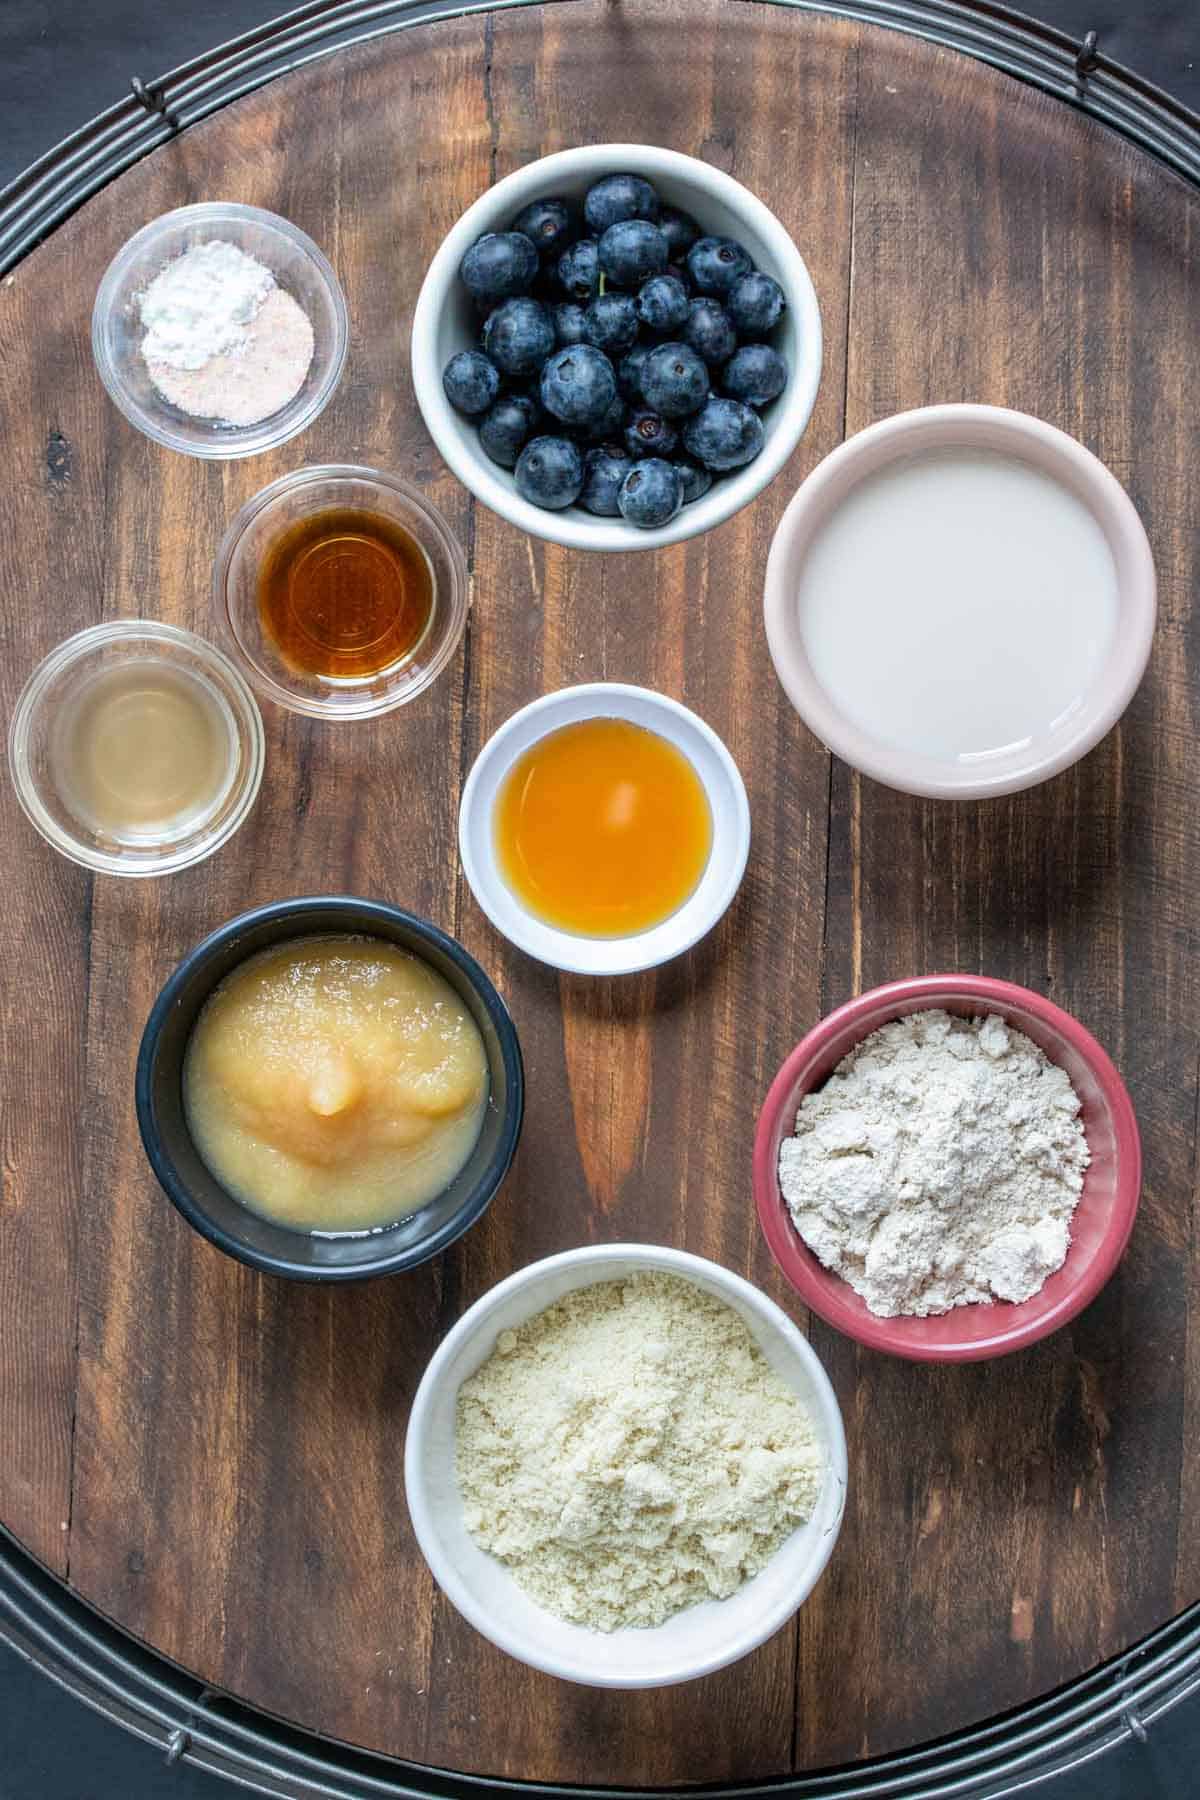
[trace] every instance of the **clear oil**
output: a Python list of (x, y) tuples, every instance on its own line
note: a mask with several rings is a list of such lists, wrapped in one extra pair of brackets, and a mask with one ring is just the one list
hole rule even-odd
[(228, 715), (219, 697), (202, 678), (151, 657), (121, 663), (92, 675), (66, 704), (56, 726), (53, 753), (55, 781), (64, 804), (88, 831), (126, 845), (168, 840), (193, 830), (220, 805), (232, 776), (236, 749)]

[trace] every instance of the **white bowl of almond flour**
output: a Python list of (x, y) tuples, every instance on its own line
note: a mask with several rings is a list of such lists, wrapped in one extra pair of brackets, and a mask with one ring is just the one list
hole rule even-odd
[(112, 399), (131, 423), (157, 443), (184, 453), (217, 460), (244, 457), (276, 447), (306, 429), (327, 405), (340, 379), (349, 341), (346, 303), (333, 269), (314, 241), (290, 221), (262, 209), (235, 203), (209, 202), (183, 207), (153, 220), (127, 241), (104, 274), (93, 309), (92, 342), (97, 369)]
[(412, 1408), (405, 1455), (406, 1494), (417, 1540), (440, 1587), (472, 1626), (513, 1657), (555, 1676), (587, 1685), (631, 1689), (679, 1683), (727, 1666), (780, 1630), (807, 1598), (833, 1551), (846, 1502), (847, 1456), (840, 1410), (822, 1364), (791, 1320), (756, 1287), (713, 1262), (667, 1247), (622, 1244), (571, 1250), (519, 1270), (480, 1299), (446, 1336), (425, 1373)]

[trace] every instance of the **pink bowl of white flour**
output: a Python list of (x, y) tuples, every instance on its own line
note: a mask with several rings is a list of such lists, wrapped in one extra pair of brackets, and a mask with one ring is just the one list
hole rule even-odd
[[(1023, 1348), (1063, 1326), (1093, 1300), (1112, 1275), (1128, 1241), (1136, 1215), (1141, 1185), (1141, 1144), (1132, 1103), (1118, 1071), (1102, 1047), (1078, 1021), (1045, 997), (1006, 981), (953, 974), (901, 980), (867, 992), (823, 1018), (786, 1059), (769, 1090), (758, 1121), (754, 1153), (754, 1188), (761, 1224), (775, 1261), (806, 1305), (828, 1323), (868, 1347), (913, 1360), (950, 1362), (986, 1359)], [(780, 1172), (781, 1149), (796, 1131), (797, 1114), (806, 1096), (820, 1094), (838, 1067), (870, 1037), (893, 1022), (928, 1013), (947, 1013), (959, 1033), (959, 1021), (995, 1018), (1030, 1042), (1050, 1066), (1049, 1081), (1061, 1087), (1061, 1069), (1077, 1095), (1087, 1160), (1069, 1228), (1065, 1258), (1030, 1298), (979, 1300), (927, 1315), (880, 1316), (851, 1282), (823, 1262), (801, 1236), (784, 1195)]]

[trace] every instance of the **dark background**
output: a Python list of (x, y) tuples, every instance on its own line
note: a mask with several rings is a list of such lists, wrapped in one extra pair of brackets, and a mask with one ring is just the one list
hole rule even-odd
[[(174, 66), (288, 10), (283, 0), (99, 0), (0, 0), (0, 186), (88, 119), (128, 92), (130, 78), (137, 74), (149, 85)], [(1200, 112), (1200, 7), (1195, 0), (1024, 0), (1018, 7), (1081, 39), (1088, 29), (1097, 29), (1101, 49)]]
[[(170, 68), (285, 10), (280, 0), (207, 0), (173, 7), (165, 0), (0, 0), (0, 184), (6, 183), (78, 126), (122, 96), (136, 73), (150, 85)], [(85, 1708), (0, 1645), (0, 1800), (231, 1800), (234, 1787), (181, 1765), (167, 1768), (161, 1754)], [(1130, 0), (1026, 0), (1025, 8), (1076, 37), (1097, 29), (1101, 49), (1200, 112), (1200, 5), (1197, 0), (1170, 0), (1150, 5)], [(1179, 1800), (1198, 1792), (1197, 1763), (1200, 1759), (1200, 1699), (1199, 1695), (1151, 1727), (1146, 1745), (1131, 1744), (1080, 1772), (1036, 1789), (1043, 1800)]]

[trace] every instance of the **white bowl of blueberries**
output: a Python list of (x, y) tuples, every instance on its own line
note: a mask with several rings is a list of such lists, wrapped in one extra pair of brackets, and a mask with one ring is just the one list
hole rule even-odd
[(425, 276), (413, 318), (412, 361), (416, 397), (431, 436), (454, 473), (486, 506), (533, 535), (578, 548), (612, 551), (658, 547), (698, 535), (738, 512), (775, 477), (803, 434), (816, 399), (822, 354), (819, 306), (805, 263), (782, 225), (762, 202), (724, 172), (670, 149), (628, 144), (581, 147), (547, 156), (504, 178), (472, 205), (444, 239)]

